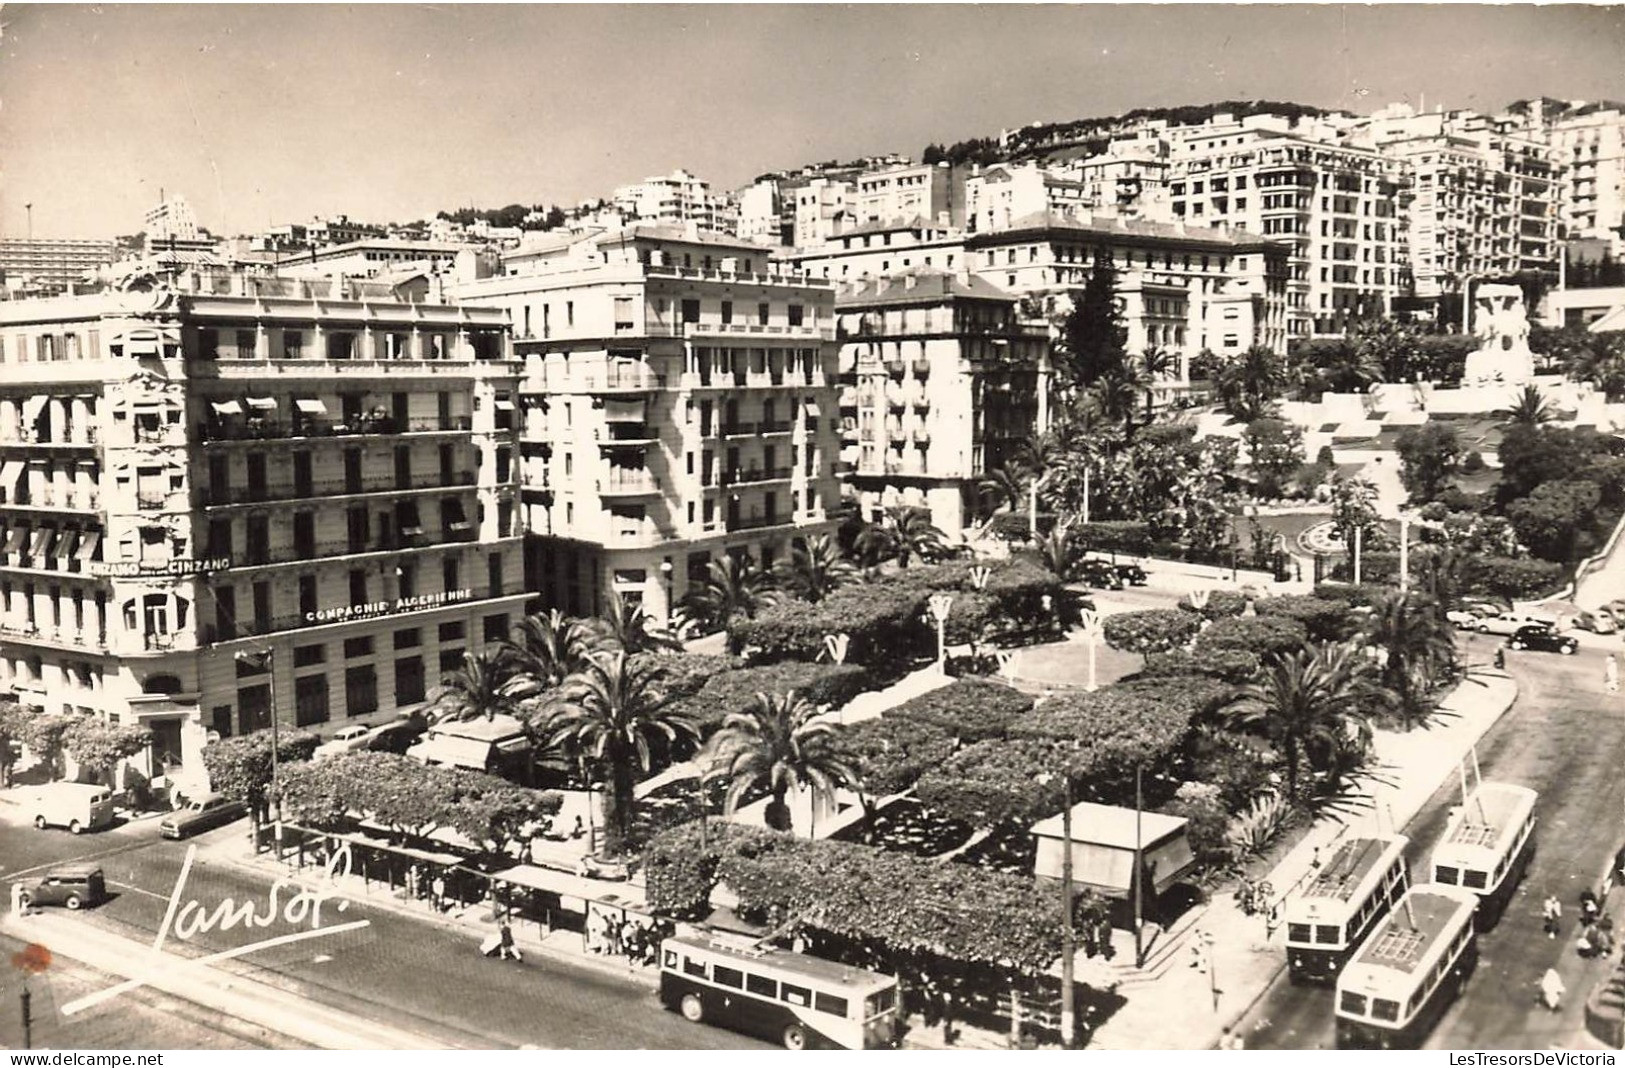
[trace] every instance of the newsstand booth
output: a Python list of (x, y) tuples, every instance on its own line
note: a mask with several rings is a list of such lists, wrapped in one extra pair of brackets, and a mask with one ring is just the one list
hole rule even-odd
[[(1074, 806), (1071, 813), (1073, 891), (1092, 890), (1104, 897), (1127, 903), (1133, 896), (1137, 856), (1144, 878), (1146, 915), (1152, 915), (1160, 898), (1196, 866), (1188, 839), (1186, 818), (1086, 802)], [(1060, 882), (1062, 874), (1064, 823), (1061, 813), (1033, 824), (1030, 832), (1036, 843), (1034, 877), (1049, 882)], [(1113, 909), (1114, 918), (1121, 909)]]

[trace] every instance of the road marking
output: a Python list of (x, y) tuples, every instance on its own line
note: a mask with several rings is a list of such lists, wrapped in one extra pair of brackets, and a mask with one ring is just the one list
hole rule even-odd
[(102, 852), (67, 858), (40, 864), (13, 872), (4, 877), (7, 882), (15, 881), (30, 874), (49, 869), (66, 865), (83, 863), (143, 848), (152, 843), (144, 842), (125, 844)]
[(167, 900), (167, 895), (161, 894), (130, 884), (109, 880), (108, 885), (114, 886), (141, 894), (160, 900)]

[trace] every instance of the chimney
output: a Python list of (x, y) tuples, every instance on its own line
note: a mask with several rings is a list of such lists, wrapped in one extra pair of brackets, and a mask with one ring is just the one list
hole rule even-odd
[(911, 291), (916, 287), (917, 279), (916, 275), (911, 273), (904, 276), (905, 291)]

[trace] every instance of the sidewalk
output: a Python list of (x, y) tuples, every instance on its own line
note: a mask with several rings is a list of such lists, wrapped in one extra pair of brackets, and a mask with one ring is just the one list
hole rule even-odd
[(357, 1050), (384, 1049), (449, 1049), (437, 1039), (356, 1016), (212, 965), (194, 963), (168, 952), (156, 967), (149, 946), (116, 936), (98, 928), (87, 927), (69, 916), (41, 913), (23, 916), (6, 915), (0, 922), (0, 930), (22, 941), (45, 945), (52, 953), (76, 960), (106, 973), (132, 979), (140, 977), (149, 987), (324, 1049)]
[[(1223, 1028), (1235, 1024), (1259, 999), (1286, 965), (1283, 930), (1267, 933), (1263, 916), (1245, 916), (1230, 893), (1213, 899), (1196, 918), (1178, 923), (1175, 936), (1162, 940), (1157, 965), (1124, 983), (1127, 1001), (1092, 1034), (1088, 1048), (1112, 1050), (1209, 1049), (1216, 1047)], [(1443, 718), (1408, 733), (1377, 731), (1374, 741), (1375, 768), (1387, 781), (1368, 788), (1375, 807), (1357, 818), (1404, 828), (1444, 781), (1451, 779), (1474, 745), (1514, 702), (1517, 685), (1507, 676), (1492, 675), (1459, 685), (1442, 703)], [(1328, 818), (1317, 823), (1266, 877), (1280, 895), (1290, 894), (1310, 873), (1317, 849), (1327, 853), (1346, 827)], [(1210, 972), (1188, 966), (1190, 954), (1175, 951), (1186, 936), (1211, 938), (1208, 954)]]

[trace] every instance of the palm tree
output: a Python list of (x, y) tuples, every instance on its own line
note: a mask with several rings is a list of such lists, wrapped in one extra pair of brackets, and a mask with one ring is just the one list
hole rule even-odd
[(655, 621), (644, 609), (640, 602), (634, 602), (615, 592), (605, 611), (587, 624), (603, 644), (619, 648), (630, 654), (642, 652), (675, 651), (682, 649), (682, 643), (667, 632), (655, 629)]
[(1379, 650), (1382, 688), (1408, 730), (1425, 708), (1426, 695), (1430, 686), (1454, 661), (1455, 649), (1452, 629), (1434, 602), (1411, 593), (1397, 591), (1384, 597), (1374, 605), (1365, 627), (1368, 644)]
[(847, 557), (836, 540), (828, 535), (818, 535), (809, 539), (802, 545), (793, 547), (790, 557), (774, 568), (779, 587), (815, 604), (837, 588), (857, 580), (859, 576), (858, 569)]
[(1057, 525), (1050, 533), (1039, 538), (1036, 546), (1045, 567), (1063, 581), (1071, 581), (1077, 578), (1077, 572), (1084, 556), (1084, 545), (1070, 523), (1064, 522)]
[(540, 688), (549, 689), (558, 686), (565, 677), (579, 669), (596, 643), (593, 631), (585, 621), (566, 616), (557, 608), (545, 613), (535, 613), (524, 618), (515, 626), (503, 648), (503, 655), (515, 672), (530, 676)]
[(1177, 372), (1179, 367), (1179, 359), (1176, 353), (1161, 348), (1155, 345), (1149, 345), (1139, 355), (1136, 369), (1145, 386), (1146, 422), (1150, 423), (1153, 419), (1154, 411), (1155, 387), (1160, 381)]
[(700, 730), (692, 720), (670, 709), (671, 697), (660, 688), (666, 672), (657, 666), (633, 661), (624, 649), (594, 653), (583, 668), (569, 676), (550, 704), (551, 715), (544, 730), (556, 745), (580, 754), (598, 768), (608, 784), (605, 801), (605, 857), (616, 857), (623, 849), (633, 813), (636, 772), (648, 772), (655, 747), (698, 741)]
[(1107, 421), (1121, 423), (1126, 434), (1132, 433), (1140, 393), (1150, 386), (1136, 365), (1124, 363), (1106, 369), (1090, 388), (1090, 393)]
[(1216, 385), (1221, 404), (1238, 422), (1247, 423), (1269, 415), (1275, 400), (1282, 394), (1287, 382), (1287, 370), (1281, 359), (1267, 346), (1255, 345), (1246, 350), (1239, 359), (1218, 370)]
[(906, 568), (914, 555), (926, 560), (943, 552), (945, 534), (931, 523), (929, 511), (917, 506), (899, 505), (886, 508), (881, 524), (869, 524), (859, 533), (856, 544), (866, 563), (872, 566), (895, 558), (901, 567)]
[(843, 725), (820, 717), (819, 708), (792, 692), (776, 695), (758, 694), (754, 706), (747, 712), (730, 714), (709, 744), (703, 761), (709, 765), (708, 777), (724, 776), (730, 781), (725, 803), (727, 812), (732, 813), (737, 802), (755, 785), (764, 782), (773, 796), (764, 817), (769, 828), (787, 831), (792, 827), (786, 796), (792, 788), (811, 790), (815, 804), (821, 798), (831, 798), (839, 786), (856, 786), (860, 777), (839, 746)]
[(681, 601), (681, 609), (685, 617), (708, 633), (726, 629), (735, 616), (743, 615), (750, 618), (776, 601), (772, 574), (759, 567), (751, 556), (740, 554), (729, 554), (708, 564), (705, 579), (691, 586)]
[(1232, 726), (1263, 735), (1280, 754), (1286, 776), (1288, 797), (1295, 800), (1300, 797), (1300, 774), (1306, 760), (1311, 771), (1326, 770), (1332, 758), (1341, 753), (1351, 733), (1357, 733), (1365, 721), (1357, 714), (1363, 669), (1351, 645), (1325, 644), (1267, 656), (1260, 681), (1243, 688), (1226, 713)]
[(1505, 418), (1511, 425), (1538, 426), (1556, 419), (1556, 412), (1546, 400), (1540, 389), (1532, 384), (1526, 384), (1520, 392), (1516, 400), (1510, 407), (1497, 411), (1496, 415)]
[(537, 682), (531, 675), (517, 671), (500, 648), (477, 653), (465, 651), (460, 668), (444, 675), (430, 703), (432, 721), (492, 719), (499, 714), (514, 714), (520, 702), (536, 693)]
[(1022, 506), (1028, 485), (1020, 470), (1008, 463), (989, 470), (978, 484), (984, 499), (989, 503), (991, 512), (1006, 511), (1015, 512)]

